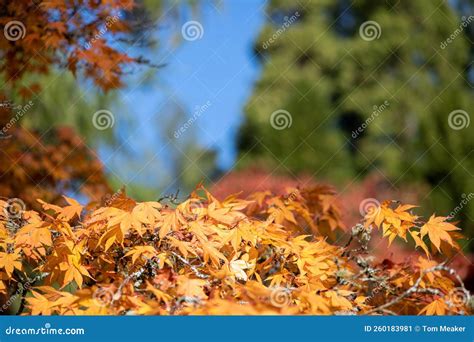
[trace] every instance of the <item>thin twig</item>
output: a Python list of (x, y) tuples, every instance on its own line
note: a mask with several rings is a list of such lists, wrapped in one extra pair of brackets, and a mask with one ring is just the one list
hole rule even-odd
[(433, 289), (419, 289), (420, 284), (424, 276), (429, 273), (440, 271), (445, 271), (452, 275), (454, 275), (459, 282), (463, 290), (467, 292), (464, 286), (463, 282), (457, 273), (452, 269), (443, 265), (438, 265), (428, 269), (424, 270), (414, 284), (408, 289), (399, 296), (388, 302), (365, 313), (367, 315), (377, 312), (382, 312), (391, 306), (400, 302), (400, 301), (414, 293), (425, 292), (433, 294), (439, 295), (439, 290)]
[(194, 274), (198, 277), (202, 279), (208, 279), (209, 277), (209, 275), (207, 275), (199, 271), (195, 266), (191, 264), (184, 258), (178, 254), (172, 251), (171, 250), (171, 254), (172, 254), (176, 257), (183, 263), (189, 267), (190, 267)]

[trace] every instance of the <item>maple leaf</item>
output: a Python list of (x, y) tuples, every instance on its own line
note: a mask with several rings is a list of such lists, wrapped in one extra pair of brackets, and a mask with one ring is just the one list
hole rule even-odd
[(104, 252), (107, 252), (112, 245), (116, 242), (120, 244), (122, 244), (124, 240), (124, 234), (120, 226), (119, 225), (115, 225), (115, 226), (111, 228), (105, 233), (101, 236), (98, 242), (98, 245), (103, 245), (104, 247)]
[(11, 253), (8, 253), (0, 252), (0, 269), (4, 269), (9, 277), (11, 277), (15, 269), (21, 270), (22, 269), (21, 256), (15, 252)]
[(80, 203), (73, 199), (65, 196), (62, 196), (69, 205), (64, 207), (56, 206), (58, 205), (49, 204), (38, 198), (38, 202), (42, 204), (43, 208), (46, 210), (52, 210), (58, 215), (58, 219), (69, 221), (75, 216), (80, 217), (83, 207)]
[(240, 249), (242, 242), (248, 242), (252, 245), (255, 246), (257, 242), (258, 237), (257, 233), (253, 227), (248, 224), (244, 223), (238, 225), (233, 229), (229, 231), (222, 241), (222, 244), (226, 244), (230, 241), (233, 248), (236, 253)]
[[(89, 206), (83, 216), (79, 205), (72, 201), (64, 208), (47, 205), (43, 209), (57, 213), (57, 217), (26, 211), (22, 218), (27, 223), (13, 234), (0, 229), (0, 294), (8, 296), (8, 289), (18, 281), (15, 270), (26, 269), (33, 274), (46, 274), (42, 281), (46, 286), (35, 287), (26, 299), (29, 314), (144, 314), (329, 314), (341, 311), (379, 312), (375, 306), (380, 300), (391, 301), (417, 283), (421, 289), (435, 289), (443, 293), (450, 293), (457, 287), (455, 280), (443, 270), (433, 270), (438, 264), (433, 260), (423, 258), (398, 264), (387, 259), (381, 262), (353, 263), (354, 258), (359, 256), (357, 249), (351, 249), (351, 256), (346, 254), (346, 249), (330, 243), (326, 235), (318, 235), (309, 221), (317, 222), (319, 232), (321, 221), (314, 219), (328, 215), (324, 222), (330, 230), (329, 221), (337, 224), (337, 214), (326, 194), (302, 192), (290, 198), (268, 195), (258, 199), (263, 203), (249, 207), (246, 214), (241, 212), (251, 203), (231, 196), (221, 203), (207, 193), (209, 206), (186, 212), (182, 211), (190, 202), (175, 207), (163, 207), (157, 202), (138, 203), (123, 196), (110, 206), (93, 209)], [(455, 249), (454, 240), (458, 237), (457, 228), (440, 218), (432, 217), (423, 227), (418, 227), (418, 218), (410, 212), (413, 206), (399, 205), (393, 209), (393, 202), (384, 202), (378, 212), (367, 214), (366, 225), (379, 227), (388, 239), (412, 237), (416, 245), (429, 255), (425, 240), (430, 239), (434, 246), (437, 241), (433, 234), (439, 235), (440, 250)], [(433, 294), (420, 292), (389, 308), (399, 314), (441, 314), (449, 309), (439, 299), (432, 300)], [(271, 302), (273, 291), (269, 286), (291, 288), (291, 304), (282, 306)], [(394, 291), (369, 288), (364, 276), (368, 266)], [(99, 285), (104, 289), (113, 289), (106, 307), (98, 305), (94, 297)], [(314, 234), (303, 235), (301, 223)], [(266, 218), (272, 210), (280, 215), (276, 218)], [(66, 221), (78, 218), (73, 229)], [(13, 247), (15, 253), (5, 253)]]
[(85, 254), (84, 247), (85, 242), (84, 240), (78, 243), (68, 240), (59, 245), (58, 247), (53, 253), (50, 259), (41, 268), (43, 271), (50, 272), (49, 277), (59, 282), (62, 289), (74, 280), (79, 288), (81, 288), (83, 283), (83, 277), (85, 276), (91, 278), (91, 276), (84, 265), (82, 263), (83, 254)]
[[(168, 294), (167, 293), (156, 288), (149, 282), (147, 282), (146, 290), (151, 292), (156, 298), (158, 301), (162, 301), (166, 304), (169, 304), (172, 299), (172, 297)], [(179, 290), (184, 290), (182, 289), (181, 289)]]
[[(438, 265), (436, 261), (427, 259), (420, 256), (417, 261), (416, 265), (419, 269), (420, 274), (425, 273), (425, 277), (427, 278), (430, 283), (433, 283), (437, 277), (441, 277), (441, 273), (439, 271), (431, 272), (425, 272), (437, 266)], [(419, 286), (426, 287), (426, 282), (422, 279)]]
[(200, 279), (193, 279), (186, 276), (180, 276), (177, 282), (178, 286), (176, 291), (178, 295), (183, 296), (189, 298), (206, 299), (207, 297), (204, 291), (204, 286), (207, 286), (207, 281)]
[(423, 308), (423, 309), (417, 314), (420, 315), (424, 313), (427, 315), (445, 315), (448, 310), (448, 306), (442, 298), (438, 298)]
[(449, 232), (460, 230), (459, 228), (448, 222), (446, 222), (447, 218), (445, 217), (437, 217), (433, 214), (428, 221), (421, 227), (420, 232), (422, 238), (427, 234), (430, 240), (436, 248), (440, 251), (441, 241), (444, 241), (450, 245), (454, 246), (453, 240)]
[(70, 282), (75, 281), (79, 288), (82, 287), (83, 279), (83, 273), (85, 273), (85, 275), (89, 275), (86, 269), (82, 266), (76, 267), (77, 266), (72, 266), (67, 268), (64, 278), (63, 287), (70, 283)]
[(59, 215), (59, 218), (67, 221), (71, 220), (76, 215), (79, 219), (83, 208), (83, 207), (80, 203), (73, 199), (65, 196), (63, 196), (66, 201), (66, 202), (70, 205), (63, 207)]
[(294, 215), (289, 206), (285, 205), (285, 203), (278, 198), (274, 198), (269, 201), (270, 207), (268, 210), (269, 215), (269, 219), (279, 224), (284, 224), (285, 220), (292, 223), (296, 225), (297, 223), (296, 219)]
[(248, 279), (247, 273), (245, 271), (246, 269), (250, 269), (254, 266), (248, 262), (244, 260), (234, 260), (229, 263), (230, 270), (234, 275), (237, 279), (245, 281), (249, 280)]
[(153, 246), (134, 246), (130, 251), (125, 254), (125, 257), (130, 256), (132, 256), (132, 263), (135, 264), (138, 258), (142, 257), (146, 259), (149, 259), (155, 256), (156, 256), (157, 252)]
[(406, 241), (406, 236), (409, 229), (413, 227), (418, 217), (408, 211), (416, 206), (410, 205), (399, 205), (394, 209), (390, 208), (391, 203), (390, 201), (386, 201), (377, 207), (371, 208), (364, 218), (365, 220), (365, 226), (368, 227), (373, 224), (378, 228), (382, 227), (383, 236), (389, 238), (389, 246), (397, 236), (400, 237)]
[(73, 314), (77, 314), (79, 310), (77, 310), (76, 303), (80, 298), (68, 292), (59, 291), (50, 286), (41, 286), (34, 288), (31, 292), (32, 296), (26, 298), (27, 305), (30, 310), (32, 315)]
[(328, 291), (324, 293), (324, 297), (325, 295), (330, 301), (330, 305), (341, 310), (351, 310), (353, 305), (352, 304), (346, 297), (352, 294), (352, 292), (339, 290), (340, 291)]
[(171, 246), (172, 246), (178, 249), (182, 255), (186, 258), (188, 257), (188, 253), (190, 253), (194, 255), (196, 255), (195, 251), (192, 247), (190, 243), (183, 241), (177, 239), (173, 237), (169, 237), (168, 239)]
[(204, 203), (199, 199), (195, 198), (191, 198), (186, 201), (180, 204), (177, 208), (178, 211), (181, 212), (184, 217), (192, 218), (195, 219), (199, 218), (203, 216), (207, 213), (207, 209), (205, 208)]
[(211, 218), (218, 222), (226, 225), (231, 226), (239, 220), (244, 218), (245, 216), (244, 214), (238, 211), (231, 205), (226, 206), (222, 206), (216, 199), (207, 207), (207, 215)]
[(430, 254), (427, 246), (419, 235), (421, 234), (417, 231), (411, 230), (409, 232), (413, 239), (414, 239), (416, 247), (421, 247), (427, 256), (431, 255)]
[(254, 200), (256, 202), (257, 206), (262, 207), (264, 203), (266, 198), (271, 196), (272, 194), (271, 192), (267, 190), (268, 191), (260, 191), (252, 193), (249, 197), (249, 198)]
[(114, 208), (110, 208), (110, 211), (114, 213), (110, 218), (108, 222), (108, 227), (110, 228), (119, 225), (123, 235), (126, 235), (130, 229), (134, 229), (136, 231), (141, 235), (143, 232), (142, 227), (142, 223), (139, 219), (133, 212), (129, 212), (124, 210)]
[(176, 231), (181, 226), (181, 222), (185, 221), (182, 216), (179, 212), (175, 211), (176, 212), (171, 212), (166, 214), (163, 222), (159, 229), (159, 236), (161, 240), (171, 232)]
[(32, 316), (33, 315), (50, 315), (54, 312), (53, 311), (54, 304), (50, 302), (50, 300), (38, 292), (36, 291), (32, 291), (32, 297), (27, 298), (26, 300), (31, 311)]
[(300, 295), (300, 299), (301, 298), (303, 303), (307, 303), (308, 304), (310, 308), (310, 312), (313, 314), (331, 314), (330, 303), (328, 299), (320, 295), (318, 295), (312, 292), (302, 292)]
[(36, 222), (30, 223), (26, 225), (18, 231), (15, 237), (15, 241), (16, 245), (22, 250), (24, 254), (31, 258), (38, 259), (46, 255), (46, 247), (52, 246), (53, 242), (51, 232), (51, 225), (40, 221), (41, 222)]
[(220, 260), (227, 264), (227, 258), (216, 248), (210, 243), (202, 243), (201, 247), (203, 251), (203, 258), (206, 263), (210, 260), (211, 260), (213, 264), (217, 267), (221, 266), (220, 265)]
[(133, 210), (132, 213), (139, 221), (145, 224), (154, 225), (156, 221), (161, 220), (161, 215), (160, 211), (161, 207), (162, 207), (160, 203), (156, 202), (144, 202), (142, 203), (138, 203)]

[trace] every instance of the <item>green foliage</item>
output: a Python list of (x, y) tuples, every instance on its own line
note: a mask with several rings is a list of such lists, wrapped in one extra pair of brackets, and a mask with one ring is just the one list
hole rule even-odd
[[(113, 134), (113, 130), (106, 130), (98, 131), (93, 122), (93, 114), (99, 110), (112, 108), (112, 103), (117, 100), (116, 94), (112, 93), (105, 94), (97, 91), (97, 89), (93, 87), (85, 85), (79, 85), (77, 81), (71, 73), (62, 71), (56, 71), (49, 74), (33, 77), (29, 80), (33, 81), (41, 86), (41, 91), (32, 99), (34, 111), (28, 112), (23, 115), (21, 119), (21, 123), (24, 127), (41, 132), (48, 132), (52, 127), (59, 126), (66, 126), (73, 127), (78, 134), (92, 147), (105, 143), (111, 144), (116, 142)], [(13, 101), (20, 104), (25, 101), (18, 98)]]
[[(469, 155), (474, 150), (473, 124), (457, 131), (448, 124), (448, 115), (455, 110), (464, 110), (472, 117), (474, 105), (472, 86), (472, 46), (474, 27), (472, 22), (463, 28), (461, 15), (472, 14), (472, 1), (458, 1), (455, 8), (448, 4), (428, 0), (360, 1), (306, 1), (292, 2), (272, 0), (267, 10), (269, 19), (255, 45), (255, 51), (263, 62), (262, 75), (246, 108), (246, 114), (239, 140), (243, 166), (262, 160), (270, 160), (283, 171), (292, 173), (308, 169), (318, 178), (325, 178), (337, 182), (361, 177), (370, 172), (384, 172), (395, 188), (402, 183), (427, 183), (432, 189), (429, 198), (438, 213), (446, 214), (462, 204), (461, 213), (455, 216), (473, 229), (474, 201), (462, 205), (463, 196), (474, 192), (474, 158)], [(271, 113), (282, 108), (291, 114), (292, 126), (282, 130), (275, 130), (270, 123)], [(379, 37), (372, 40), (363, 39), (358, 29), (367, 21), (375, 21), (380, 27)], [(441, 44), (454, 34), (455, 38), (442, 49)], [(354, 134), (355, 130), (364, 126), (361, 132)]]

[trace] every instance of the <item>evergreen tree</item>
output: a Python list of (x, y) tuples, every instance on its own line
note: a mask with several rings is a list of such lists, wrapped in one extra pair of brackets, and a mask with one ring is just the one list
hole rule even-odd
[(439, 214), (447, 215), (451, 212), (467, 226), (474, 221), (474, 166), (474, 124), (469, 122), (473, 115), (472, 67), (474, 22), (472, 1), (390, 0), (385, 1), (365, 0), (352, 1), (317, 0), (293, 2), (272, 0), (267, 9), (269, 19), (255, 45), (255, 51), (263, 62), (262, 74), (246, 107), (245, 120), (238, 139), (242, 166), (268, 159), (280, 170), (293, 173), (308, 169), (319, 179), (329, 179), (335, 182), (358, 179), (369, 172), (382, 172), (394, 187), (406, 182), (426, 183), (433, 189), (427, 196)]

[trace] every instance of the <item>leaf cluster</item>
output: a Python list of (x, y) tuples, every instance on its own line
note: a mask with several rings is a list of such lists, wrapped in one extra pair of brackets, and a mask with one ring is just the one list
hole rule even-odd
[[(412, 212), (414, 206), (385, 202), (371, 211), (351, 230), (347, 231), (340, 221), (340, 213), (334, 203), (335, 195), (329, 187), (319, 185), (309, 189), (289, 189), (287, 195), (277, 196), (267, 192), (256, 193), (246, 199), (231, 196), (221, 202), (205, 189), (197, 188), (185, 202), (175, 204), (162, 201), (137, 202), (121, 193), (110, 199), (104, 206), (84, 207), (74, 199), (65, 198), (67, 205), (59, 206), (40, 201), (43, 208), (40, 212), (27, 210), (21, 213), (21, 225), (11, 226), (12, 218), (5, 213), (0, 222), (0, 292), (6, 303), (26, 281), (30, 286), (21, 292), (17, 313), (37, 315), (111, 315), (276, 314), (468, 314), (470, 296), (456, 272), (433, 257), (458, 251), (458, 229), (445, 218), (433, 216), (425, 223)], [(370, 252), (370, 239), (378, 227), (390, 242), (397, 237), (406, 240), (410, 236), (425, 255), (398, 264), (388, 260), (377, 260)], [(344, 245), (338, 243), (344, 238), (350, 240)], [(0, 202), (5, 209), (8, 202)]]

